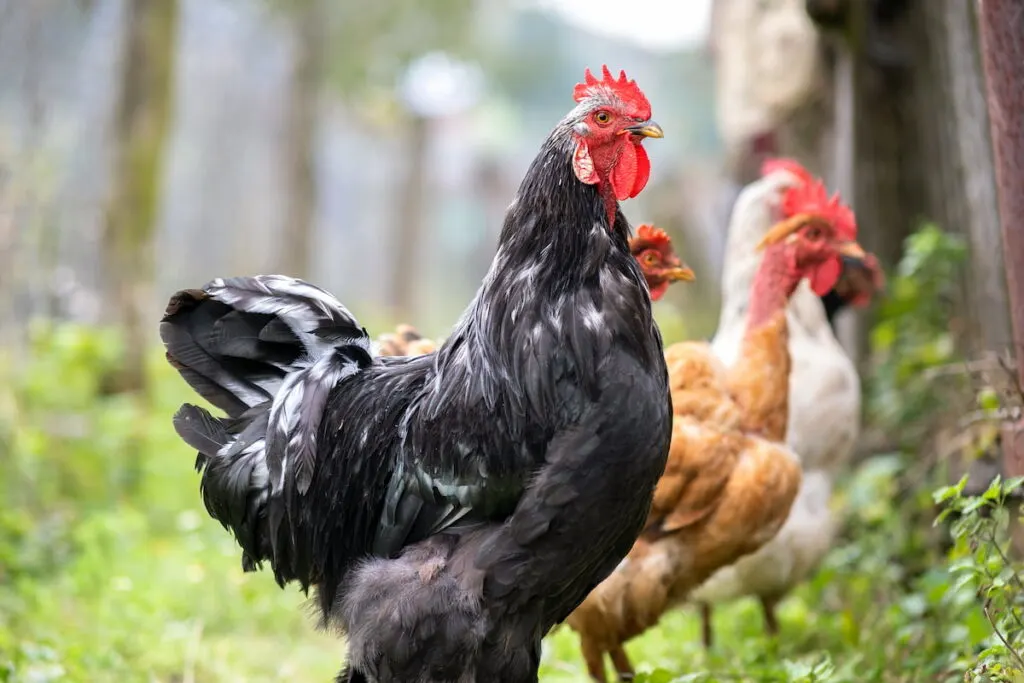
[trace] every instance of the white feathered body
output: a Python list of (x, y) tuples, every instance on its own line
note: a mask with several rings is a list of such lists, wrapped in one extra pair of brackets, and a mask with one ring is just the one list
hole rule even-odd
[[(834, 336), (819, 299), (805, 280), (791, 299), (787, 313), (789, 328), (789, 348), (792, 360), (787, 445), (799, 456), (804, 473), (801, 488), (786, 522), (774, 539), (755, 552), (718, 571), (691, 595), (697, 602), (718, 603), (749, 595), (778, 598), (809, 576), (817, 567), (831, 545), (837, 526), (829, 504), (835, 475), (849, 459), (860, 430), (861, 388), (856, 368)], [(781, 190), (794, 180), (787, 172), (778, 171), (746, 187), (737, 200), (730, 224), (723, 278), (723, 304), (718, 331), (712, 342), (712, 351), (728, 365), (736, 360), (743, 335), (750, 288), (761, 257), (755, 246), (778, 218), (777, 203)]]

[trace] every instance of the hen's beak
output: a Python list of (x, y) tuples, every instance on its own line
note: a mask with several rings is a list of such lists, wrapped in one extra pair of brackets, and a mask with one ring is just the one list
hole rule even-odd
[(695, 275), (692, 269), (684, 265), (672, 268), (671, 268), (664, 272), (668, 281), (671, 282), (678, 281), (691, 282), (695, 280)]
[(866, 258), (856, 258), (843, 254), (841, 257), (843, 268), (843, 278), (847, 277), (847, 273), (852, 273), (857, 272), (868, 279), (872, 284), (875, 291), (880, 292), (884, 291), (885, 287), (885, 277), (884, 272), (873, 255), (868, 254)]
[(653, 138), (664, 138), (663, 129), (656, 123), (652, 121), (647, 122), (627, 127), (623, 131), (639, 136)]
[(855, 259), (863, 260), (867, 257), (866, 253), (860, 245), (855, 241), (846, 241), (839, 245), (837, 250), (840, 255)]

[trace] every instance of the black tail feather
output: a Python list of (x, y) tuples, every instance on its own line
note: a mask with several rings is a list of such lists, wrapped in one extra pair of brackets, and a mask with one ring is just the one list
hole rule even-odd
[[(231, 358), (218, 347), (218, 321), (232, 311), (229, 307), (192, 290), (186, 290), (175, 295), (160, 326), (160, 334), (166, 348), (167, 359), (198, 394), (231, 416), (237, 416), (248, 408), (268, 400), (272, 397), (272, 393), (253, 380), (276, 370), (269, 366), (253, 368), (232, 368)], [(277, 384), (285, 373), (277, 369)]]
[(201, 493), (208, 513), (232, 531), (243, 551), (243, 568), (248, 571), (259, 568), (262, 561), (270, 560), (278, 583), (297, 580), (306, 588), (311, 582), (312, 560), (297, 531), (300, 516), (292, 514), (312, 482), (318, 449), (317, 437), (330, 390), (339, 382), (371, 363), (369, 338), (348, 311), (327, 292), (297, 279), (274, 275), (213, 280), (202, 290), (185, 290), (173, 295), (159, 328), (169, 361), (196, 392), (229, 415), (218, 419), (201, 407), (185, 404), (174, 417), (174, 427), (181, 438), (199, 452), (196, 465), (202, 474)]
[(182, 440), (201, 454), (210, 457), (216, 454), (231, 441), (231, 437), (221, 420), (215, 418), (203, 408), (190, 404), (183, 404), (172, 419), (175, 430)]

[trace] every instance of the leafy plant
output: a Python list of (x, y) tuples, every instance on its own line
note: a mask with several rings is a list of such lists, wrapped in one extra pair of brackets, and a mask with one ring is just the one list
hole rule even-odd
[(956, 545), (952, 552), (950, 570), (956, 577), (955, 588), (970, 588), (980, 605), (991, 631), (988, 645), (978, 654), (965, 673), (964, 681), (977, 682), (1020, 683), (1024, 678), (1024, 585), (1019, 564), (1011, 560), (1009, 527), (1013, 516), (1019, 513), (1019, 492), (1024, 481), (1024, 476), (1003, 481), (998, 475), (981, 496), (967, 496), (964, 492), (967, 481), (966, 475), (955, 485), (941, 488), (935, 492), (935, 501), (944, 506), (936, 523), (948, 518), (955, 519), (951, 528)]
[[(926, 225), (906, 239), (904, 257), (898, 265), (896, 276), (890, 279), (887, 296), (878, 313), (878, 321), (870, 336), (875, 363), (869, 384), (869, 406), (871, 419), (890, 433), (899, 435), (900, 445), (914, 451), (927, 442), (932, 425), (928, 418), (934, 418), (943, 407), (943, 394), (925, 371), (954, 362), (957, 358), (949, 312), (953, 307), (959, 281), (957, 274), (966, 257), (966, 246), (961, 237), (943, 231), (934, 225)], [(954, 383), (952, 391), (963, 390), (963, 385)]]

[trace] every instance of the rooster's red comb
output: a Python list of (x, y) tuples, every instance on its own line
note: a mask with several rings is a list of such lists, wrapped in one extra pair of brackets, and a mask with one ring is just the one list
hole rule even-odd
[(800, 214), (812, 214), (828, 221), (842, 239), (855, 240), (857, 236), (857, 228), (855, 216), (852, 210), (842, 202), (840, 195), (836, 193), (830, 197), (823, 182), (813, 176), (799, 163), (791, 159), (769, 159), (762, 165), (762, 175), (766, 176), (777, 171), (785, 171), (792, 174), (798, 179), (798, 183), (784, 190), (781, 200), (781, 207), (784, 218), (788, 218)]
[(584, 81), (575, 86), (573, 95), (575, 102), (580, 102), (587, 98), (604, 91), (613, 95), (625, 104), (632, 105), (636, 111), (636, 116), (644, 118), (650, 118), (650, 106), (649, 102), (634, 80), (628, 79), (623, 69), (616, 80), (606, 65), (602, 65), (602, 77), (600, 81), (594, 76), (588, 67), (585, 72)]

